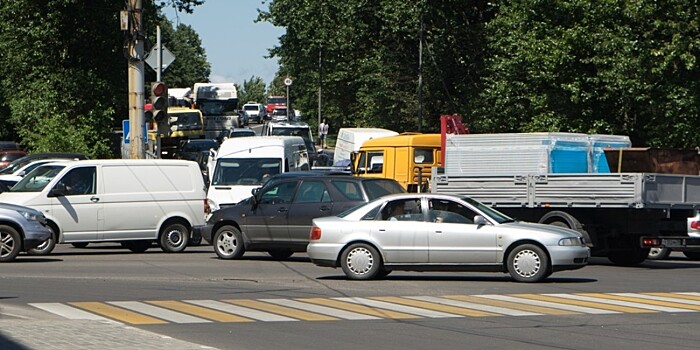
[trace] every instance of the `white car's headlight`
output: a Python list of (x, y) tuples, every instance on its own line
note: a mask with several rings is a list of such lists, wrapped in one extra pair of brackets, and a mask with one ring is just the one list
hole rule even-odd
[(207, 200), (211, 212), (213, 213), (215, 211), (219, 210), (220, 208), (216, 202), (210, 199)]
[(580, 237), (570, 237), (568, 238), (564, 238), (560, 240), (559, 239), (558, 245), (561, 246), (580, 246), (585, 245)]

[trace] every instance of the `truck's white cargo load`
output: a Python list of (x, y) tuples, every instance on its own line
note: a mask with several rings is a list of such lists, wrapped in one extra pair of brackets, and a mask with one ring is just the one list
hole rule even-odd
[(221, 145), (218, 151), (212, 151), (207, 166), (210, 179), (210, 186), (207, 193), (208, 203), (212, 211), (219, 210), (221, 206), (234, 205), (242, 200), (251, 196), (251, 190), (262, 185), (268, 176), (291, 171), (304, 171), (310, 169), (309, 158), (303, 137), (298, 136), (268, 136), (264, 137), (244, 137), (227, 139)]
[(591, 135), (575, 133), (505, 133), (503, 134), (478, 134), (446, 135), (445, 175), (480, 175), (484, 174), (495, 175), (519, 173), (524, 174), (578, 173), (610, 173), (605, 157), (604, 148), (623, 148), (632, 146), (629, 137), (616, 135)]
[(397, 132), (385, 129), (377, 128), (341, 128), (338, 133), (334, 154), (333, 164), (335, 164), (343, 160), (349, 160), (353, 152), (358, 152), (363, 143), (368, 140), (381, 137), (398, 135)]

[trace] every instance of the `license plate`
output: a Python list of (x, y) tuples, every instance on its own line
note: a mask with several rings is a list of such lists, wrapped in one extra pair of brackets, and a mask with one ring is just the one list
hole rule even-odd
[(677, 239), (664, 239), (663, 242), (664, 246), (667, 247), (680, 247), (681, 245), (681, 240)]

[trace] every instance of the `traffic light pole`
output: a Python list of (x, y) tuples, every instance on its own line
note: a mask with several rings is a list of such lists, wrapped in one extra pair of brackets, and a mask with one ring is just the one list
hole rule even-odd
[(128, 0), (129, 24), (129, 34), (130, 40), (128, 44), (129, 58), (128, 58), (129, 110), (129, 115), (130, 133), (129, 138), (130, 150), (129, 154), (131, 159), (143, 159), (145, 154), (143, 129), (144, 121), (144, 40), (145, 36), (142, 30), (142, 0)]

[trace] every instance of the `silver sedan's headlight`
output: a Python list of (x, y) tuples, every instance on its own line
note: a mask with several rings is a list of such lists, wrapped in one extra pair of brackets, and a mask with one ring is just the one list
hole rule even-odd
[(44, 221), (43, 219), (43, 215), (34, 213), (33, 212), (18, 210), (18, 214), (19, 212), (23, 217), (29, 221), (36, 221), (40, 222)]
[(584, 245), (582, 239), (578, 237), (571, 237), (567, 238), (564, 238), (560, 240), (559, 239), (558, 245), (561, 246), (579, 246)]

